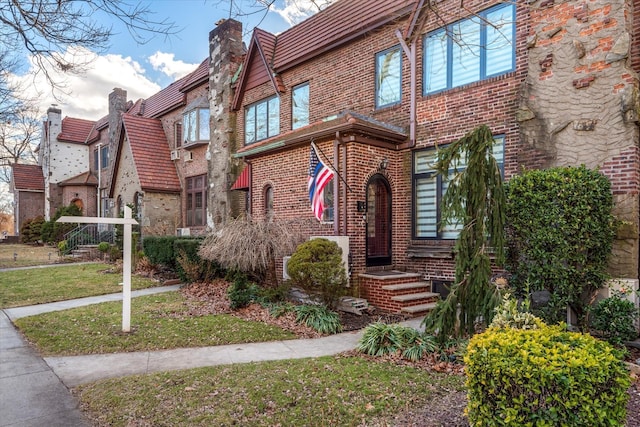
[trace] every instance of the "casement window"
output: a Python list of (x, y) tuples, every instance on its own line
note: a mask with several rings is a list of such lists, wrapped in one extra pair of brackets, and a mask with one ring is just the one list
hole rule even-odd
[[(210, 112), (209, 108), (194, 108), (194, 109), (184, 112), (183, 117), (183, 122), (181, 126), (182, 130), (183, 140), (185, 145), (200, 142), (208, 142), (210, 138), (209, 117)], [(180, 144), (176, 144), (176, 146), (180, 146)]]
[(423, 91), (425, 95), (463, 85), (512, 71), (515, 67), (515, 4), (505, 4), (488, 9), (471, 18), (460, 21), (426, 35), (424, 40)]
[(250, 144), (280, 134), (280, 104), (278, 96), (273, 96), (245, 107), (245, 144)]
[(376, 108), (380, 108), (390, 106), (401, 102), (401, 80), (402, 58), (400, 45), (376, 54), (375, 62), (376, 66), (376, 82), (375, 86), (376, 94), (375, 98), (376, 102)]
[(108, 145), (104, 145), (99, 147), (94, 150), (94, 170), (98, 170), (99, 166), (102, 170), (103, 169), (109, 166), (109, 149)]
[(206, 225), (207, 189), (206, 191), (207, 178), (206, 174), (198, 176), (186, 178), (186, 195), (187, 199), (186, 204), (186, 226), (202, 226)]
[(296, 129), (305, 126), (309, 124), (309, 83), (307, 82), (293, 87), (292, 92), (292, 129)]
[[(437, 157), (436, 148), (413, 152), (413, 239), (456, 239), (462, 227), (462, 223), (453, 223), (441, 224), (441, 201), (449, 185), (449, 179), (437, 174), (434, 168)], [(504, 136), (494, 138), (493, 154), (500, 167), (503, 174), (504, 150)], [(464, 159), (456, 165), (458, 172), (463, 171), (467, 163)], [(449, 172), (450, 178), (456, 171), (452, 168)]]

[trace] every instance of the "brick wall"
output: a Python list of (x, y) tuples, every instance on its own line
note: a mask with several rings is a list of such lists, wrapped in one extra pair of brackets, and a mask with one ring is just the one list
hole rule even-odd
[[(611, 56), (623, 47), (630, 2), (626, 1), (591, 0), (587, 1), (545, 1), (517, 2), (516, 67), (510, 73), (427, 96), (422, 96), (422, 36), (417, 39), (417, 64), (418, 86), (416, 143), (415, 148), (397, 151), (354, 142), (339, 145), (340, 158), (334, 159), (333, 140), (315, 141), (335, 165), (347, 164), (346, 170), (339, 168), (351, 190), (340, 182), (341, 214), (346, 208), (345, 222), (339, 225), (340, 234), (349, 234), (354, 273), (365, 271), (365, 223), (356, 202), (366, 200), (366, 182), (377, 173), (381, 158), (389, 158), (389, 168), (383, 172), (390, 184), (393, 204), (392, 223), (392, 263), (395, 268), (424, 273), (433, 278), (449, 279), (453, 277), (454, 263), (450, 241), (412, 239), (412, 164), (414, 151), (453, 142), (479, 125), (487, 124), (495, 135), (505, 135), (505, 175), (507, 179), (520, 171), (522, 167), (538, 168), (561, 164), (574, 165), (607, 166), (603, 172), (613, 180), (614, 190), (633, 200), (628, 211), (632, 221), (638, 222), (637, 193), (638, 183), (632, 172), (640, 169), (637, 157), (638, 126), (622, 118), (621, 104), (628, 102), (629, 89), (637, 86), (636, 74), (623, 61)], [(403, 55), (402, 102), (398, 105), (376, 110), (374, 96), (375, 54), (398, 44), (394, 31), (406, 23), (396, 22), (292, 69), (278, 71), (287, 91), (280, 95), (280, 133), (291, 131), (291, 87), (309, 81), (311, 123), (349, 109), (409, 131), (409, 60)], [(264, 189), (267, 184), (274, 188), (274, 207), (279, 218), (302, 218), (309, 223), (308, 234), (333, 234), (332, 225), (316, 223), (310, 211), (306, 187), (309, 148), (306, 144), (295, 148), (252, 156), (253, 174), (251, 193), (252, 214), (257, 218), (264, 217)], [(453, 22), (498, 2), (466, 1), (464, 11), (456, 1), (445, 0), (437, 3), (438, 13), (428, 16), (422, 34), (440, 28), (443, 21)], [(246, 91), (242, 105), (254, 103), (275, 93), (271, 83), (264, 83)], [(244, 115), (242, 110), (238, 113), (237, 134), (240, 142), (244, 140)], [(634, 278), (637, 274), (637, 235), (629, 250), (636, 257)], [(423, 255), (407, 256), (411, 247)], [(429, 247), (440, 248), (429, 254)]]

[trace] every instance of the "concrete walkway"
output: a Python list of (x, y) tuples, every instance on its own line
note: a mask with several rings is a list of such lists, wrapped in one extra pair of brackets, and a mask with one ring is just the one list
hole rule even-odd
[[(104, 302), (122, 300), (122, 293), (114, 294), (19, 308), (5, 309), (0, 315), (0, 427), (25, 427), (48, 426), (83, 427), (88, 425), (78, 408), (78, 403), (70, 393), (68, 388), (102, 379), (155, 372), (178, 370), (215, 365), (326, 356), (354, 349), (363, 331), (345, 333), (319, 338), (169, 350), (80, 356), (41, 358), (10, 322), (16, 319), (37, 314)], [(176, 290), (180, 286), (176, 285), (132, 291), (132, 297)], [(402, 324), (418, 328), (422, 319), (416, 318)]]

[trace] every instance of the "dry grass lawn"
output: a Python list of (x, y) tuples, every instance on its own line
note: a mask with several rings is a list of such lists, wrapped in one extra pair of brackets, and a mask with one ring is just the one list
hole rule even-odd
[(21, 244), (0, 244), (0, 268), (6, 268), (30, 266), (56, 263), (62, 260), (58, 255), (58, 251), (56, 247), (50, 246), (40, 246)]

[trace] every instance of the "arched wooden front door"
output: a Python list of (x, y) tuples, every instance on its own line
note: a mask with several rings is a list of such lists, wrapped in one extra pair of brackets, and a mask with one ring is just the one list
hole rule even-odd
[(367, 201), (366, 248), (366, 262), (367, 266), (373, 266), (390, 265), (392, 256), (391, 249), (392, 199), (390, 186), (386, 178), (380, 174), (376, 174), (369, 181), (367, 185)]

